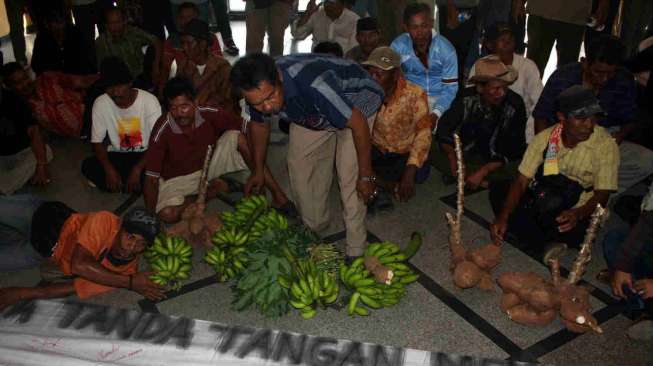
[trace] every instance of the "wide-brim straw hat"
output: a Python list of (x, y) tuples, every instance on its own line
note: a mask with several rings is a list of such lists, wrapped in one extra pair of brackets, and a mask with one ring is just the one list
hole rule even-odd
[(511, 84), (518, 78), (518, 71), (511, 66), (505, 65), (497, 55), (491, 55), (478, 59), (474, 65), (475, 75), (468, 80), (472, 83), (481, 82), (487, 82), (493, 80), (501, 80)]

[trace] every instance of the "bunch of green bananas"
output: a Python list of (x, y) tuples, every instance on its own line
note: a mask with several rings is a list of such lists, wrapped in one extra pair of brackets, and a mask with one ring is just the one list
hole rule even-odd
[(297, 260), (297, 268), (293, 277), (287, 277), (282, 275), (278, 277), (278, 283), (283, 287), (290, 290), (290, 305), (299, 310), (303, 319), (309, 319), (315, 316), (317, 311), (318, 306), (324, 307), (335, 302), (339, 294), (339, 287), (336, 278), (326, 271), (318, 269), (315, 263), (309, 259)]
[(173, 284), (173, 289), (179, 289), (181, 286), (181, 281), (190, 278), (191, 262), (193, 253), (192, 247), (185, 239), (178, 237), (166, 237), (159, 236), (155, 240), (153, 245), (146, 251), (144, 255), (156, 273), (150, 277), (153, 282), (160, 285), (166, 285), (171, 281)]
[(386, 241), (381, 243), (373, 243), (368, 246), (365, 252), (365, 257), (372, 256), (377, 258), (379, 262), (393, 271), (392, 283), (399, 282), (406, 285), (416, 281), (420, 276), (416, 274), (405, 264), (403, 262), (407, 260), (407, 256), (402, 252), (400, 247), (396, 244), (391, 242)]
[(327, 271), (328, 273), (334, 275), (338, 273), (339, 265), (342, 259), (342, 255), (335, 245), (331, 243), (312, 244), (308, 249), (309, 257), (316, 265), (319, 270)]
[(228, 212), (228, 211), (221, 213), (221, 220), (223, 223), (223, 227), (228, 228), (245, 228), (249, 229), (260, 215), (266, 212), (268, 208), (268, 203), (266, 197), (263, 195), (250, 195), (252, 196), (242, 198), (235, 206), (235, 212)]
[(246, 253), (246, 245), (249, 240), (249, 234), (242, 230), (234, 227), (224, 228), (215, 233), (212, 239), (214, 247), (207, 252), (204, 259), (216, 272), (218, 276), (218, 280), (222, 282), (228, 281), (244, 270), (249, 259)]
[(288, 229), (289, 224), (285, 216), (284, 216), (273, 209), (269, 209), (268, 211), (260, 215), (254, 222), (249, 233), (252, 241), (256, 240), (261, 237), (264, 232), (269, 229), (282, 231)]

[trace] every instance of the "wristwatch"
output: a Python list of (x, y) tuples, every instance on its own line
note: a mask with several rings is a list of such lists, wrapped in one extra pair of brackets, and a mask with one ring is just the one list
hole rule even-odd
[(363, 182), (366, 182), (375, 183), (377, 178), (375, 175), (371, 175), (373, 176), (365, 176), (359, 177), (359, 180)]

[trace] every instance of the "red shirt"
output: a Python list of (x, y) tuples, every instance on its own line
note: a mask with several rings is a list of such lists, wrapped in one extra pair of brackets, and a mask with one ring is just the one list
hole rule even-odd
[(220, 108), (198, 107), (194, 124), (190, 126), (179, 126), (169, 114), (162, 115), (156, 123), (151, 133), (149, 145), (146, 155), (145, 174), (149, 176), (166, 179), (187, 175), (202, 169), (208, 145), (214, 145), (223, 132), (229, 130), (241, 130), (242, 119), (232, 113)]

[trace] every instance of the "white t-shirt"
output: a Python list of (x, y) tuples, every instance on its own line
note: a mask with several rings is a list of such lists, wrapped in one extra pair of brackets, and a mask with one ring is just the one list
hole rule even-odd
[(110, 143), (107, 150), (111, 152), (141, 152), (147, 150), (150, 134), (156, 121), (161, 115), (161, 107), (156, 97), (147, 91), (136, 89), (138, 94), (133, 104), (125, 109), (119, 108), (106, 93), (97, 98), (92, 108), (92, 130), (91, 143), (102, 143), (108, 135)]
[(343, 54), (347, 52), (358, 44), (356, 40), (356, 27), (359, 16), (351, 10), (345, 8), (339, 18), (333, 21), (328, 17), (322, 7), (310, 17), (308, 21), (302, 26), (297, 26), (299, 19), (294, 22), (291, 26), (291, 33), (296, 40), (303, 40), (312, 34), (313, 38), (313, 42), (312, 49), (321, 42), (326, 41), (336, 42), (343, 48)]

